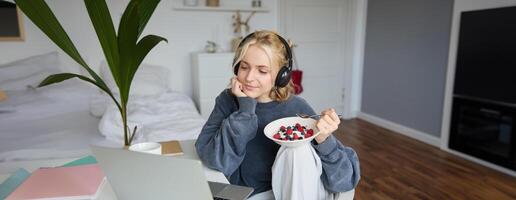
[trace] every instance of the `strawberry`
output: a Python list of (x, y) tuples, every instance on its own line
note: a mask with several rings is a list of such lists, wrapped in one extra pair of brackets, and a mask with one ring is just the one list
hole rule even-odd
[(281, 137), (279, 133), (277, 133), (272, 137), (276, 139), (281, 139)]
[(291, 129), (287, 129), (286, 133), (287, 135), (291, 135), (293, 132), (293, 130)]
[(296, 140), (300, 139), (299, 138), (299, 137), (295, 132), (293, 135), (293, 139)]

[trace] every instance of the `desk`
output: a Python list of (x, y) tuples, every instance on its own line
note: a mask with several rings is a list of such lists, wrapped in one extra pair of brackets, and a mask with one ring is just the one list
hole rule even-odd
[[(51, 167), (60, 166), (78, 158), (69, 158), (67, 159), (39, 160), (29, 161), (21, 161), (0, 163), (0, 182), (2, 182), (10, 176), (10, 173), (15, 172), (18, 168), (23, 168), (31, 172), (41, 167)], [(184, 154), (179, 156), (173, 156), (177, 158), (188, 159), (193, 159), (200, 160), (195, 150), (195, 140), (187, 140), (185, 141), (180, 141), (181, 146), (183, 150)], [(206, 175), (207, 180), (215, 182), (229, 183), (225, 176), (220, 172), (215, 170), (210, 169), (204, 166), (204, 170)], [(99, 199), (117, 199), (108, 181), (102, 189), (102, 191), (98, 198)]]

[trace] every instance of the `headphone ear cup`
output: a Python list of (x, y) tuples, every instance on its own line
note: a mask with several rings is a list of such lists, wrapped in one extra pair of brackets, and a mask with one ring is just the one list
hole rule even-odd
[(275, 86), (278, 87), (285, 87), (289, 82), (290, 81), (291, 75), (289, 68), (285, 66), (283, 66), (279, 71), (276, 78), (275, 82)]

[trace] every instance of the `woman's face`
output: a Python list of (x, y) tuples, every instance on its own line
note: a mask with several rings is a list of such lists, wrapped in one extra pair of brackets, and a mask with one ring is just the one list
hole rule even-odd
[(248, 96), (255, 99), (259, 102), (267, 102), (271, 101), (269, 94), (274, 85), (274, 81), (273, 77), (275, 77), (277, 73), (277, 66), (271, 66), (272, 61), (264, 49), (261, 48), (254, 45), (250, 45), (246, 53), (240, 63), (237, 78), (242, 84), (244, 93)]

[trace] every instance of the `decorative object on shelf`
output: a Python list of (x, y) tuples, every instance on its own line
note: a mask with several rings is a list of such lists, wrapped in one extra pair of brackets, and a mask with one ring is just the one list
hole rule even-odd
[(184, 0), (184, 5), (187, 6), (191, 6), (189, 7), (194, 6), (198, 6), (198, 0)]
[(240, 42), (243, 38), (242, 36), (238, 36), (234, 38), (231, 41), (231, 51), (234, 52), (235, 52), (238, 47), (238, 46)]
[(247, 17), (245, 21), (242, 21), (240, 11), (236, 11), (236, 13), (232, 18), (234, 19), (233, 26), (234, 30), (233, 32), (235, 33), (236, 37), (231, 40), (231, 46), (232, 51), (235, 51), (238, 46), (238, 45), (243, 38), (242, 31), (243, 33), (242, 28), (244, 29), (246, 35), (249, 34), (250, 29), (249, 22), (256, 12), (256, 11), (251, 12), (251, 14)]
[(205, 47), (205, 51), (208, 53), (216, 53), (217, 49), (217, 47), (218, 47), (216, 43), (212, 41), (207, 41), (207, 43)]
[(256, 7), (254, 8), (258, 7), (261, 7), (261, 0), (252, 0), (252, 7)]
[[(161, 41), (167, 41), (165, 38), (154, 35), (147, 35), (138, 40), (144, 29), (148, 21), (151, 17), (160, 0), (131, 0), (124, 11), (119, 24), (118, 32), (115, 31), (110, 13), (105, 0), (84, 0), (85, 5), (93, 26), (95, 30), (111, 72), (119, 91), (113, 92), (111, 90), (95, 71), (92, 70), (84, 60), (75, 46), (49, 7), (44, 0), (15, 0), (17, 5), (33, 23), (55, 43), (59, 47), (86, 70), (92, 78), (78, 74), (68, 73), (63, 73), (51, 75), (42, 81), (37, 87), (41, 87), (61, 82), (73, 78), (78, 78), (93, 84), (109, 95), (116, 105), (120, 112), (124, 128), (124, 145), (129, 146), (133, 140), (137, 127), (135, 126), (131, 134), (127, 122), (127, 106), (130, 95), (129, 94), (131, 83), (140, 65), (149, 52)], [(119, 94), (119, 98), (115, 98), (114, 94)]]
[(252, 11), (261, 12), (270, 12), (270, 9), (265, 7), (262, 3), (261, 7), (252, 7), (250, 3), (248, 4), (250, 5), (240, 4), (225, 4), (219, 1), (220, 4), (215, 4), (219, 6), (208, 6), (208, 0), (196, 0), (197, 4), (194, 6), (189, 6), (190, 3), (186, 1), (195, 1), (193, 0), (173, 0), (173, 4), (172, 7), (174, 10), (185, 11), (198, 11), (221, 12), (233, 12), (237, 11), (244, 12), (254, 12)]
[(205, 4), (209, 7), (218, 7), (219, 5), (219, 0), (207, 0), (207, 4)]

